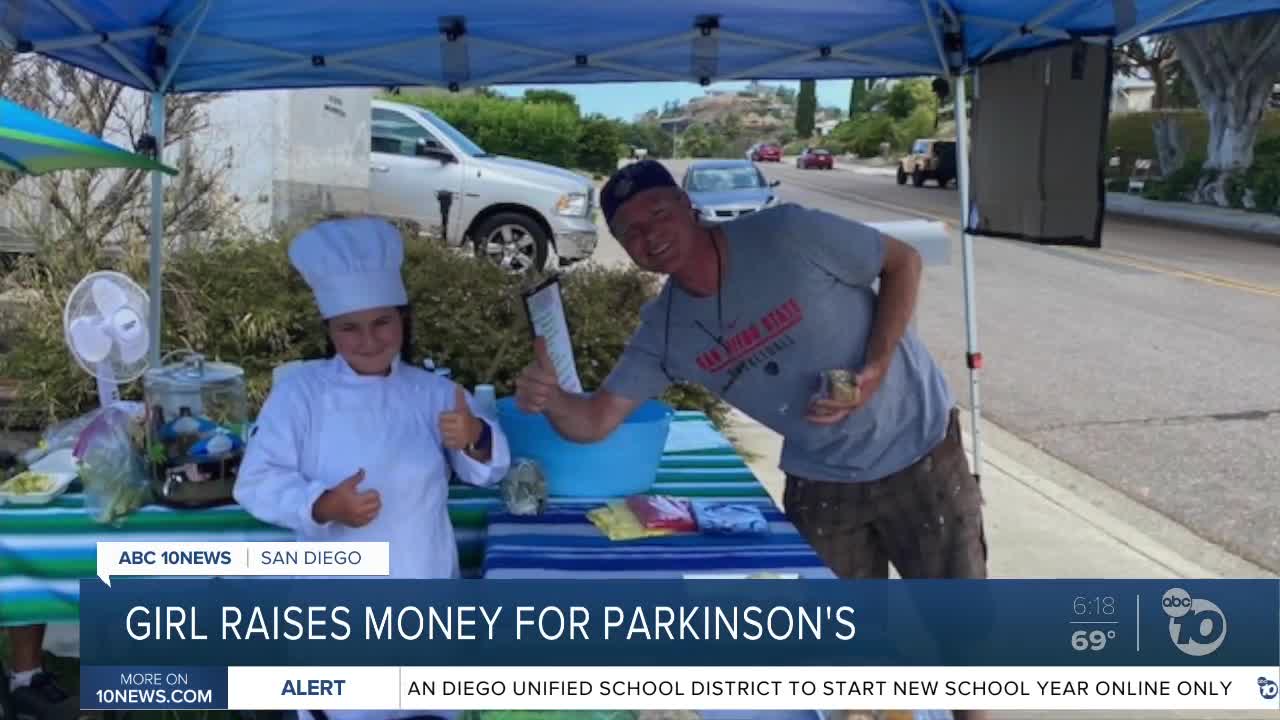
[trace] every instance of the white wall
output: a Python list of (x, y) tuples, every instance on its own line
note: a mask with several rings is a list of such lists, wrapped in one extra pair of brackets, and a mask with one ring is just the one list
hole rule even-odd
[(367, 210), (370, 106), (374, 91), (367, 89), (320, 89), (288, 91), (254, 91), (228, 94), (208, 105), (209, 128), (196, 139), (207, 161), (228, 163), (224, 184), (227, 192), (237, 197), (242, 221), (258, 232), (319, 210)]
[(282, 148), (287, 160), (287, 177), (336, 187), (367, 188), (369, 181), (369, 163), (372, 90), (356, 89), (323, 89), (290, 92), (288, 99), (289, 120), (287, 133), (282, 139)]
[(266, 230), (270, 225), (272, 214), (273, 181), (278, 163), (275, 151), (287, 91), (253, 91), (226, 95), (206, 105), (208, 127), (193, 139), (208, 166), (221, 162), (227, 165), (224, 176), (224, 191), (236, 199), (242, 222), (256, 230)]

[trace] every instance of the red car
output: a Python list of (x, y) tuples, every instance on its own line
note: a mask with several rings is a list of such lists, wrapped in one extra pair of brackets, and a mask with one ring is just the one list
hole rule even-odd
[(759, 162), (763, 161), (772, 162), (781, 162), (782, 156), (782, 149), (779, 145), (773, 144), (763, 144), (756, 147), (751, 154), (751, 160)]
[(797, 157), (796, 166), (799, 169), (809, 169), (814, 168), (830, 170), (834, 168), (834, 157), (830, 152), (824, 149), (818, 149), (808, 148), (801, 155)]

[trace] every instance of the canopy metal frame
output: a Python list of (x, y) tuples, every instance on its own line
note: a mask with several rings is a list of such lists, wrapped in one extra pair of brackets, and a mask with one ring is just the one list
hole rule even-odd
[[(108, 32), (97, 31), (67, 0), (44, 0), (77, 27), (79, 33), (33, 42), (17, 36), (0, 21), (0, 43), (17, 52), (53, 53), (60, 50), (99, 47), (150, 95), (149, 123), (158, 153), (165, 147), (165, 95), (223, 88), (310, 68), (320, 78), (337, 68), (369, 78), (367, 85), (444, 87), (454, 90), (475, 86), (513, 84), (572, 67), (607, 69), (640, 80), (709, 83), (730, 80), (754, 80), (803, 62), (835, 60), (868, 67), (868, 74), (937, 75), (952, 80), (957, 128), (958, 181), (961, 200), (961, 248), (974, 475), (982, 469), (980, 378), (981, 363), (976, 318), (974, 238), (967, 231), (970, 212), (970, 165), (968, 101), (964, 79), (975, 66), (1013, 49), (1027, 37), (1059, 41), (1108, 42), (1109, 36), (1079, 36), (1053, 24), (1054, 20), (1089, 0), (1060, 0), (1025, 23), (957, 12), (949, 0), (920, 0), (921, 20), (874, 35), (818, 46), (720, 29), (719, 17), (693, 16), (690, 29), (587, 55), (575, 55), (473, 34), (466, 27), (466, 17), (441, 18), (439, 33), (323, 56), (313, 55), (201, 33), (212, 0), (203, 0), (173, 28), (151, 25)], [(152, 173), (149, 290), (153, 343), (150, 360), (156, 366), (161, 359), (163, 238), (163, 174)], [(257, 67), (186, 82), (176, 81), (177, 73), (189, 51), (196, 45), (228, 48), (261, 56)], [(441, 59), (441, 78), (371, 65), (376, 58), (409, 52), (432, 52), (433, 46)], [(469, 53), (488, 49), (522, 55), (528, 63), (519, 69), (471, 76)], [(644, 66), (635, 58), (645, 51), (684, 45), (690, 50), (691, 63), (686, 74)], [(747, 68), (720, 72), (718, 60), (722, 44), (777, 51), (778, 56)], [(888, 43), (921, 34), (934, 48), (938, 64), (925, 64), (881, 54)], [(1117, 43), (1127, 42), (1170, 22), (1208, 1), (1186, 0), (1114, 37)], [(970, 59), (961, 29), (969, 24), (1009, 31), (976, 61)], [(117, 47), (117, 43), (154, 38), (158, 49), (152, 67), (141, 67)], [(329, 87), (353, 84), (319, 82), (294, 87)]]

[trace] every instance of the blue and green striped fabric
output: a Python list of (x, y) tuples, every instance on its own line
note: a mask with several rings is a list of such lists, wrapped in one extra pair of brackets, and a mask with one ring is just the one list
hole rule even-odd
[[(128, 517), (119, 528), (95, 523), (84, 511), (84, 498), (70, 493), (43, 507), (0, 506), (0, 625), (78, 621), (79, 578), (96, 577), (95, 561), (97, 541), (262, 541), (291, 539), (290, 532), (260, 522), (236, 505), (184, 512), (151, 505)], [(701, 413), (679, 412), (667, 447), (680, 450), (664, 455), (653, 492), (691, 497), (769, 498), (766, 491), (733, 448), (719, 433), (709, 432), (710, 422)], [(450, 490), (450, 514), (455, 528), (461, 562), (465, 575), (477, 577), (483, 564), (489, 514), (501, 510), (501, 500), (494, 490), (455, 485)]]

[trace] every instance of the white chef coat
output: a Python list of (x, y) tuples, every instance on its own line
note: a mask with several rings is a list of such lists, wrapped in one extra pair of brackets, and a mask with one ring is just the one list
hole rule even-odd
[[(361, 376), (338, 355), (330, 359), (307, 362), (281, 378), (264, 403), (238, 473), (233, 496), (244, 508), (260, 520), (293, 530), (301, 541), (388, 541), (391, 577), (405, 579), (457, 578), (460, 574), (455, 538), (447, 507), (450, 465), (466, 483), (488, 487), (501, 481), (510, 466), (510, 448), (496, 418), (484, 416), (467, 394), (473, 413), (490, 424), (492, 439), (491, 461), (487, 464), (443, 447), (437, 417), (455, 407), (455, 383), (396, 359), (388, 376)], [(366, 475), (358, 490), (378, 490), (382, 507), (373, 521), (358, 529), (335, 523), (318, 524), (311, 515), (316, 498), (362, 468)], [(425, 714), (421, 711), (329, 711), (330, 720), (368, 720)]]

